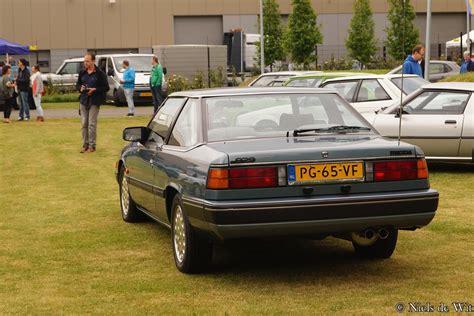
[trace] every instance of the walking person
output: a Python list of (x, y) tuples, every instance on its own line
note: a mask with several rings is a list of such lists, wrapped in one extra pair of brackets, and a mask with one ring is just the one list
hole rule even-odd
[(33, 73), (31, 77), (31, 83), (33, 98), (37, 112), (37, 121), (43, 122), (44, 120), (44, 113), (43, 109), (41, 105), (42, 96), (43, 96), (44, 87), (42, 79), (39, 65), (36, 65), (32, 67), (32, 71)]
[(461, 64), (460, 74), (461, 72), (461, 74), (469, 72), (474, 71), (474, 63), (471, 59), (471, 55), (469, 51), (465, 51), (463, 54), (463, 60)]
[(160, 64), (157, 56), (152, 56), (152, 66), (150, 80), (150, 86), (153, 98), (154, 112), (155, 113), (157, 112), (160, 106), (163, 101), (162, 92), (163, 70), (162, 65)]
[(14, 94), (15, 84), (11, 79), (11, 67), (8, 65), (3, 65), (1, 74), (2, 74), (0, 85), (1, 83), (1, 88), (0, 90), (2, 93), (1, 97), (4, 99), (4, 123), (11, 123), (10, 117), (12, 109), (15, 103), (15, 98)]
[(19, 66), (17, 78), (16, 79), (16, 83), (18, 91), (20, 104), (19, 121), (27, 121), (30, 119), (28, 94), (30, 86), (30, 72), (27, 67), (27, 61), (24, 59), (20, 59), (18, 63)]
[(124, 92), (128, 107), (128, 112), (127, 116), (129, 117), (134, 116), (134, 104), (133, 97), (135, 85), (135, 71), (131, 66), (130, 68), (129, 61), (125, 59), (122, 63), (122, 68), (126, 70), (125, 71), (123, 75), (123, 79), (119, 82), (124, 85), (123, 86)]
[(423, 73), (419, 62), (423, 59), (425, 51), (425, 48), (421, 45), (416, 45), (413, 49), (412, 54), (407, 56), (407, 57), (404, 62), (403, 67), (403, 73), (406, 74), (413, 74), (417, 75), (421, 77), (423, 76)]
[(83, 143), (80, 153), (91, 153), (96, 151), (97, 125), (97, 120), (100, 108), (100, 105), (105, 103), (106, 93), (109, 89), (109, 87), (106, 74), (100, 69), (95, 66), (95, 54), (89, 52), (84, 55), (84, 63), (85, 69), (80, 72), (76, 85), (76, 89), (80, 92), (80, 102), (81, 128)]

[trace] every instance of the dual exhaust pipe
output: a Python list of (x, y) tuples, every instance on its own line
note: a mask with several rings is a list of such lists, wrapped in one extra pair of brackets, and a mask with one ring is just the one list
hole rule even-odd
[(376, 236), (381, 239), (387, 239), (389, 236), (389, 230), (383, 227), (381, 229), (380, 227), (377, 231), (371, 228), (369, 228), (363, 231), (363, 236), (368, 239), (371, 239), (375, 237)]

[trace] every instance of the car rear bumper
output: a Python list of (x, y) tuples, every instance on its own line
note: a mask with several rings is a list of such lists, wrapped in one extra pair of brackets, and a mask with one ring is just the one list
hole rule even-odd
[(361, 231), (369, 227), (390, 226), (399, 229), (413, 229), (422, 227), (430, 223), (434, 217), (438, 206), (439, 195), (437, 191), (431, 189), (407, 192), (332, 196), (284, 199), (241, 201), (200, 201), (184, 198), (184, 204), (192, 225), (203, 231), (211, 234), (213, 238), (221, 240), (236, 238), (301, 235), (316, 234), (332, 234)]

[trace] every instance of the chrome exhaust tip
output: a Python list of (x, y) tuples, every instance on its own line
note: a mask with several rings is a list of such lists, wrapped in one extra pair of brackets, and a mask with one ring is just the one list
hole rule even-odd
[(375, 232), (374, 230), (369, 228), (370, 229), (366, 229), (363, 234), (365, 238), (370, 239), (371, 239), (375, 236)]
[(380, 228), (378, 231), (378, 235), (380, 239), (387, 239), (389, 237), (389, 233), (388, 229), (384, 228)]

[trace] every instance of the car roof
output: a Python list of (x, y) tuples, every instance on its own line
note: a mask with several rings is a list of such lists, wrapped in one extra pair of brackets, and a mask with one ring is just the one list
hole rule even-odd
[(436, 82), (438, 83), (434, 83), (428, 84), (423, 86), (423, 89), (434, 89), (449, 90), (453, 90), (474, 91), (474, 83), (472, 82)]
[(204, 89), (184, 91), (176, 92), (170, 95), (170, 97), (189, 97), (194, 98), (203, 97), (226, 96), (252, 95), (267, 94), (299, 94), (306, 93), (304, 94), (312, 93), (310, 94), (327, 93), (337, 93), (337, 91), (331, 89), (313, 88), (300, 88), (278, 87), (249, 87), (247, 88), (224, 88)]
[(317, 74), (322, 72), (320, 71), (281, 71), (279, 72), (275, 72), (265, 73), (259, 76), (260, 79), (260, 77), (271, 76), (283, 76), (281, 75), (290, 76), (294, 76), (306, 74)]
[(151, 54), (141, 54), (129, 53), (127, 54), (105, 54), (97, 55), (96, 58), (105, 57), (151, 57), (155, 55)]
[(311, 79), (329, 77), (339, 77), (352, 76), (371, 75), (370, 73), (352, 72), (320, 72), (318, 73), (308, 73), (300, 75), (297, 75), (290, 78), (287, 80)]
[(69, 58), (64, 60), (63, 62), (82, 62), (84, 61), (84, 57), (76, 57), (74, 58)]
[[(326, 82), (338, 81), (347, 80), (369, 79), (386, 79), (397, 78), (401, 78), (402, 76), (401, 74), (365, 74), (363, 75), (351, 76), (348, 78), (344, 77), (332, 78), (326, 80)], [(411, 74), (404, 74), (403, 77), (405, 78), (414, 77), (419, 77), (419, 76)]]
[[(138, 54), (131, 53), (127, 54), (106, 54), (96, 55), (96, 61), (98, 58), (105, 57), (150, 57), (154, 55), (152, 54)], [(84, 58), (85, 57), (75, 57), (73, 58), (69, 58), (64, 60), (63, 62), (83, 62)]]

